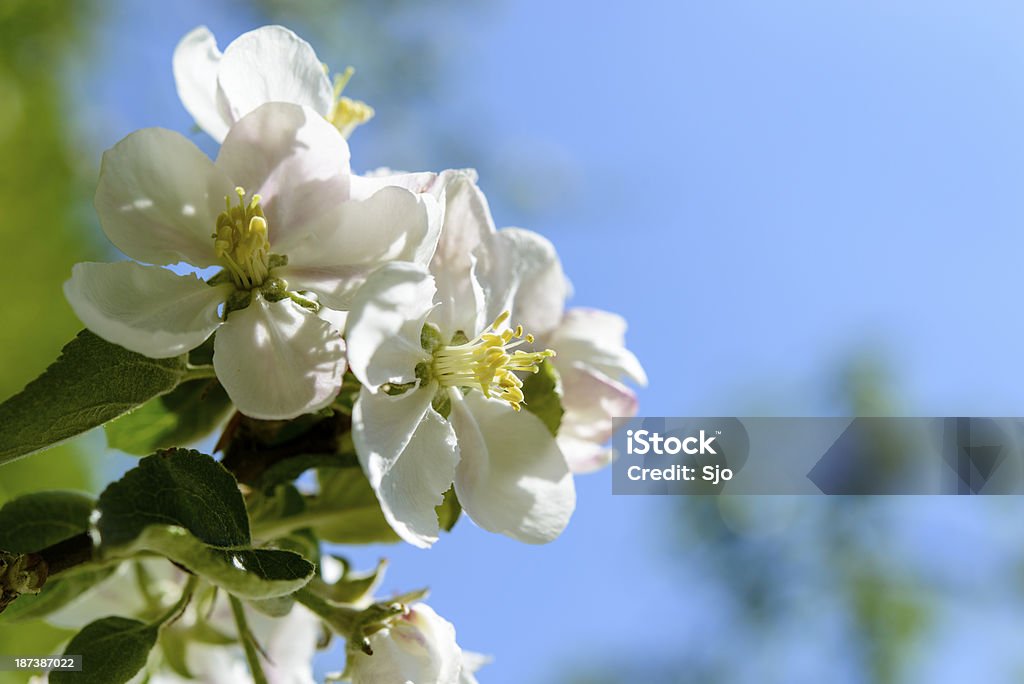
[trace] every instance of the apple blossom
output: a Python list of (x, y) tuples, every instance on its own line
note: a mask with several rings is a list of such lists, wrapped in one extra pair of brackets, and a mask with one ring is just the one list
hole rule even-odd
[(178, 92), (183, 104), (199, 126), (218, 142), (222, 142), (231, 126), (259, 106), (269, 102), (285, 102), (306, 106), (331, 122), (347, 137), (356, 126), (369, 120), (374, 114), (373, 108), (341, 95), (354, 70), (350, 68), (331, 82), (324, 67), (309, 44), (290, 30), (280, 26), (265, 26), (240, 35), (221, 54), (214, 37), (207, 27), (201, 25), (186, 35), (176, 47), (173, 58), (173, 71)]
[(418, 603), (407, 607), (403, 613), (393, 618), (381, 629), (368, 637), (372, 655), (357, 651), (351, 653), (346, 672), (352, 684), (380, 684), (385, 682), (397, 684), (473, 684), (476, 680), (473, 674), (487, 660), (475, 654), (465, 654), (458, 646), (454, 627), (426, 604)]
[[(431, 193), (446, 200), (447, 205), (442, 235), (430, 266), (441, 298), (447, 301), (466, 300), (470, 283), (478, 282), (485, 292), (488, 306), (484, 317), (492, 318), (506, 310), (536, 337), (539, 345), (556, 351), (551, 361), (561, 377), (563, 415), (556, 440), (574, 473), (590, 472), (609, 463), (612, 454), (606, 445), (612, 434), (612, 418), (635, 416), (637, 409), (636, 393), (622, 382), (626, 379), (644, 386), (648, 380), (637, 358), (625, 346), (626, 321), (617, 315), (595, 309), (564, 308), (571, 291), (554, 246), (539, 234), (520, 228), (496, 229), (485, 197), (477, 186), (475, 173), (447, 171), (432, 182), (422, 174), (358, 178), (367, 191), (387, 183)], [(441, 314), (448, 315), (470, 311), (469, 307), (446, 306)], [(466, 327), (466, 320), (451, 320), (449, 327)]]
[[(255, 418), (284, 419), (320, 409), (334, 400), (344, 369), (344, 346), (339, 331), (316, 313), (323, 307), (343, 310), (367, 274), (390, 260), (429, 261), (436, 245), (440, 211), (431, 197), (395, 187), (384, 188), (365, 199), (351, 200), (348, 145), (338, 131), (312, 110), (294, 104), (268, 103), (246, 115), (231, 128), (214, 163), (181, 135), (161, 129), (144, 129), (128, 136), (104, 155), (95, 205), (105, 233), (121, 251), (139, 262), (77, 264), (63, 291), (79, 318), (98, 336), (154, 359), (175, 356), (196, 347), (216, 331), (213, 361), (217, 376), (240, 411)], [(201, 269), (219, 265), (223, 270), (205, 282), (195, 275), (179, 275), (161, 266), (184, 262)]]
[[(483, 322), (479, 287), (469, 289), (467, 299), (440, 300), (434, 277), (420, 265), (396, 263), (384, 266), (369, 277), (356, 296), (347, 323), (350, 368), (363, 385), (353, 411), (353, 438), (359, 458), (389, 523), (404, 540), (424, 548), (436, 541), (439, 527), (435, 509), (452, 483), (463, 509), (480, 527), (531, 543), (549, 542), (563, 531), (575, 506), (575, 490), (566, 462), (546, 425), (531, 413), (519, 410), (524, 397), (516, 372), (532, 372), (551, 353), (547, 351), (525, 352), (514, 348), (533, 339), (520, 328), (509, 329), (505, 313), (489, 324)], [(454, 327), (451, 321), (466, 320), (466, 327)]]

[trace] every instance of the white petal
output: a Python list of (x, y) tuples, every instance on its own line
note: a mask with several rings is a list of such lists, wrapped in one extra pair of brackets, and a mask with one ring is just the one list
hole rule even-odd
[(487, 300), (487, 319), (492, 320), (504, 310), (512, 311), (512, 324), (520, 324), (530, 333), (540, 335), (554, 328), (561, 320), (565, 300), (569, 293), (567, 283), (554, 247), (547, 239), (534, 232), (517, 228), (506, 228), (488, 236), (475, 252), (479, 260), (476, 271)]
[(358, 651), (351, 655), (351, 684), (413, 683), (418, 684), (458, 684), (463, 653), (457, 644), (454, 626), (439, 616), (428, 605), (420, 603), (410, 606), (406, 614), (397, 618), (389, 627), (374, 633), (369, 639), (373, 656)]
[(206, 26), (200, 26), (189, 33), (180, 41), (175, 50), (173, 58), (173, 71), (178, 94), (185, 108), (199, 126), (218, 142), (222, 141), (231, 123), (225, 119), (218, 107), (217, 96), (217, 76), (221, 55), (216, 43), (216, 39)]
[(496, 231), (486, 199), (475, 183), (475, 173), (448, 171), (446, 175), (447, 181), (444, 189), (445, 209), (443, 229), (430, 268), (437, 282), (439, 307), (433, 319), (445, 330), (462, 331), (471, 338), (491, 319), (484, 321), (487, 312), (479, 310), (481, 301), (473, 272), (475, 259), (472, 252)]
[(573, 473), (591, 472), (607, 465), (611, 459), (611, 450), (606, 446), (612, 435), (614, 417), (632, 418), (637, 412), (637, 397), (630, 388), (600, 373), (579, 365), (566, 367), (556, 356), (556, 364), (561, 376), (563, 392), (562, 405), (565, 410), (559, 428), (557, 441)]
[(290, 255), (292, 247), (349, 197), (349, 151), (346, 141), (335, 128), (310, 109), (287, 103), (268, 103), (248, 114), (231, 128), (220, 150), (216, 164), (247, 192), (261, 195), (268, 224), (269, 238), (273, 252)]
[(290, 103), (311, 107), (321, 118), (329, 115), (333, 102), (333, 87), (322, 64), (309, 44), (291, 31), (281, 26), (265, 26), (241, 35), (227, 47), (221, 60), (218, 75), (218, 81), (232, 118), (237, 121), (266, 102)]
[(621, 316), (601, 310), (584, 308), (574, 308), (567, 311), (558, 327), (545, 342), (557, 352), (556, 364), (566, 367), (578, 364), (597, 370), (615, 380), (628, 378), (644, 387), (647, 383), (647, 376), (636, 356), (625, 347), (626, 322)]
[(429, 360), (430, 356), (421, 346), (421, 336), (424, 320), (433, 306), (433, 278), (421, 267), (403, 263), (394, 263), (383, 267), (371, 275), (357, 293), (347, 319), (345, 337), (347, 341), (349, 367), (363, 385), (374, 391), (381, 385), (390, 382), (402, 384), (415, 381), (415, 366), (422, 361)]
[(471, 392), (463, 398), (459, 391), (452, 391), (452, 409), (450, 417), (457, 435), (461, 457), (455, 480), (456, 493), (466, 513), (481, 527), (529, 543), (546, 543), (556, 538), (567, 525), (575, 506), (574, 484), (565, 460), (550, 432), (538, 418), (527, 411), (516, 412), (505, 402), (484, 397), (478, 392)]
[(248, 308), (231, 312), (215, 338), (214, 364), (218, 378), (240, 412), (256, 419), (288, 419), (316, 411), (330, 404), (340, 388), (344, 368), (344, 344), (340, 336), (328, 323), (289, 300), (269, 302), (255, 295)]
[(218, 214), (223, 210), (225, 196), (233, 195), (234, 183), (192, 143), (178, 133), (158, 128), (149, 128), (132, 133), (104, 153), (95, 200), (96, 210), (105, 233), (118, 249), (134, 259), (152, 264), (173, 264), (184, 260), (200, 268), (216, 264), (212, 235)]
[(288, 249), (289, 263), (279, 273), (298, 286), (316, 291), (327, 305), (339, 309), (348, 309), (354, 292), (374, 269), (389, 262), (410, 262), (425, 265), (433, 253), (440, 227), (440, 205), (430, 195), (418, 195), (402, 188), (393, 186), (383, 188), (366, 200), (353, 200), (336, 204), (321, 214), (315, 225), (311, 224), (302, 242), (294, 242)]
[(131, 262), (112, 263), (79, 263), (74, 266), (71, 277), (64, 285), (64, 293), (75, 313), (90, 330), (108, 341), (153, 358), (165, 358), (179, 355), (196, 347), (209, 337), (220, 324), (217, 308), (230, 295), (231, 285), (211, 287), (194, 275), (182, 276), (157, 266), (146, 266)]
[(483, 667), (491, 663), (493, 659), (489, 656), (464, 650), (462, 655), (463, 659), (459, 682), (459, 684), (479, 684), (474, 674)]
[(380, 502), (382, 511), (391, 526), (405, 541), (422, 548), (430, 547), (438, 538), (439, 528), (436, 510), (453, 481), (458, 457), (455, 434), (450, 424), (430, 407), (437, 386), (431, 385), (397, 396), (370, 392), (364, 387), (354, 408), (352, 436), (360, 462)]
[(446, 172), (439, 174), (432, 172), (394, 172), (389, 169), (379, 169), (367, 174), (361, 175), (353, 175), (351, 179), (351, 199), (366, 199), (381, 189), (387, 187), (401, 187), (418, 194), (429, 193), (438, 198), (442, 196), (447, 179)]

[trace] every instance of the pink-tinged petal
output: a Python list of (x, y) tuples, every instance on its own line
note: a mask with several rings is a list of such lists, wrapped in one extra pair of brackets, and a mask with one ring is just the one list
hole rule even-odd
[(333, 126), (311, 109), (282, 102), (273, 102), (261, 106), (245, 116), (230, 129), (215, 163), (247, 192), (261, 195), (263, 209), (267, 219), (271, 252), (290, 255), (292, 249), (349, 198), (349, 149), (345, 140)]
[(636, 356), (625, 347), (626, 322), (621, 316), (601, 310), (585, 308), (574, 308), (567, 311), (558, 327), (546, 340), (546, 344), (558, 352), (557, 362), (566, 367), (573, 365), (582, 365), (598, 371), (616, 380), (627, 378), (642, 386), (647, 385), (647, 376)]
[(604, 375), (580, 366), (567, 366), (559, 363), (556, 356), (556, 364), (561, 376), (563, 393), (562, 404), (565, 411), (559, 428), (557, 441), (573, 473), (591, 472), (607, 465), (611, 459), (611, 452), (607, 445), (613, 433), (613, 417), (629, 418), (637, 413), (637, 401), (635, 393), (628, 387)]
[(290, 103), (309, 107), (321, 117), (327, 117), (333, 105), (333, 86), (314, 50), (308, 43), (286, 28), (279, 26), (265, 26), (241, 35), (227, 47), (220, 61), (218, 76), (219, 86), (231, 118), (237, 122), (250, 112), (269, 102)]
[(377, 496), (386, 519), (397, 534), (409, 543), (422, 548), (430, 547), (438, 539), (439, 527), (436, 509), (443, 501), (444, 493), (452, 486), (458, 457), (456, 439), (452, 426), (430, 407), (437, 386), (431, 385), (396, 396), (370, 392), (364, 386), (354, 408), (352, 436), (361, 465)]
[(246, 309), (231, 312), (215, 338), (214, 365), (218, 378), (239, 411), (253, 418), (270, 420), (289, 419), (324, 408), (331, 403), (339, 390), (345, 368), (344, 357), (345, 346), (340, 334), (327, 322), (288, 299), (271, 303), (256, 295)]
[(547, 543), (558, 537), (567, 525), (575, 506), (575, 492), (573, 480), (565, 459), (547, 428), (537, 417), (526, 411), (515, 412), (506, 402), (486, 398), (474, 391), (463, 397), (460, 391), (451, 390), (452, 406), (450, 419), (457, 435), (461, 459), (456, 472), (455, 490), (464, 509), (471, 519), (482, 528), (528, 543)]
[(352, 175), (351, 180), (351, 199), (366, 199), (378, 191), (386, 187), (401, 187), (417, 194), (429, 193), (438, 198), (442, 197), (448, 172), (440, 174), (432, 172), (395, 172), (389, 169), (379, 169), (367, 174), (361, 175)]
[(218, 93), (217, 74), (222, 55), (217, 46), (216, 39), (206, 26), (200, 26), (187, 34), (179, 43), (174, 52), (172, 64), (178, 94), (185, 108), (193, 118), (198, 126), (218, 142), (222, 141), (230, 126), (230, 121), (225, 119), (218, 105)]
[(212, 236), (218, 215), (223, 209), (225, 196), (232, 195), (234, 185), (229, 177), (192, 143), (178, 133), (158, 128), (149, 128), (132, 133), (104, 153), (95, 200), (95, 207), (104, 231), (116, 247), (130, 257), (146, 263), (166, 265), (185, 261), (195, 266), (206, 267), (216, 264)]
[(198, 346), (209, 337), (220, 324), (217, 307), (230, 295), (231, 285), (211, 287), (193, 275), (181, 276), (161, 267), (141, 265), (133, 262), (113, 263), (79, 263), (74, 266), (71, 279), (64, 284), (64, 293), (73, 310), (91, 331), (110, 342), (153, 358), (166, 358), (182, 354)]
[(458, 684), (463, 659), (462, 652), (457, 643), (454, 626), (442, 618), (426, 604), (419, 603), (409, 607), (406, 613), (396, 618), (385, 628), (373, 633), (369, 638), (372, 656), (357, 650), (352, 653), (348, 671), (352, 684), (418, 683), (427, 684)]

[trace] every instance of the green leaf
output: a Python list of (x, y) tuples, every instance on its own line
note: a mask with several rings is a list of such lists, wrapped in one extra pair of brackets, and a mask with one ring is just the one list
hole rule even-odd
[(183, 383), (170, 392), (153, 399), (134, 411), (106, 425), (105, 430), (109, 446), (127, 453), (140, 456), (148, 455), (157, 450), (193, 443), (211, 433), (224, 418), (232, 405), (228, 395), (216, 379), (207, 378), (194, 380)]
[(453, 528), (460, 517), (462, 512), (462, 507), (452, 486), (444, 495), (444, 499), (442, 503), (436, 507), (436, 511), (440, 528), (445, 531), (450, 532)]
[(188, 631), (171, 627), (161, 631), (159, 638), (160, 648), (166, 663), (175, 674), (187, 680), (195, 679), (187, 664)]
[(319, 469), (320, 494), (308, 502), (306, 512), (302, 515), (316, 522), (310, 526), (321, 539), (335, 543), (362, 544), (383, 542), (387, 543), (398, 542), (399, 538), (385, 519), (376, 496), (360, 467)]
[(19, 393), (0, 404), (0, 465), (52, 446), (107, 422), (176, 387), (188, 373), (185, 355), (168, 359), (152, 359), (107, 342), (88, 331), (83, 331), (66, 345), (57, 361)]
[(97, 507), (100, 515), (96, 526), (104, 547), (115, 547), (130, 543), (150, 525), (174, 525), (184, 528), (200, 541), (218, 547), (246, 547), (251, 542), (248, 516), (243, 498), (232, 475), (211, 457), (193, 450), (173, 449), (160, 452), (144, 459), (118, 481), (112, 484), (100, 495)]
[(0, 510), (0, 549), (13, 553), (29, 553), (38, 551), (87, 531), (94, 506), (94, 499), (84, 494), (67, 491), (45, 491), (24, 495), (6, 503)]
[(59, 577), (48, 581), (39, 594), (23, 594), (0, 615), (0, 624), (22, 622), (41, 618), (62, 608), (94, 586), (106, 579), (115, 571), (116, 567), (101, 567)]
[(523, 391), (525, 398), (523, 408), (540, 418), (553, 436), (557, 436), (564, 411), (561, 401), (561, 387), (560, 378), (557, 371), (549, 361), (545, 360), (539, 367), (538, 372), (530, 375), (524, 380)]
[(290, 595), (285, 595), (274, 598), (259, 600), (248, 600), (248, 605), (258, 612), (269, 617), (278, 618), (288, 615), (293, 607), (295, 602), (294, 598)]
[(148, 657), (158, 638), (159, 625), (143, 623), (137, 620), (120, 617), (107, 617), (89, 624), (72, 638), (65, 651), (65, 655), (82, 655), (82, 672), (52, 671), (48, 679), (54, 684), (70, 683), (75, 684), (122, 684), (127, 682), (145, 666)]
[(312, 578), (315, 569), (312, 563), (295, 553), (283, 550), (240, 548), (219, 548), (205, 544), (181, 527), (174, 526), (152, 525), (144, 530), (139, 536), (126, 545), (104, 550), (108, 555), (129, 557), (142, 552), (152, 552), (166, 557), (212, 583), (241, 598), (254, 600), (274, 598), (292, 593), (302, 587)]
[(387, 565), (386, 560), (382, 559), (373, 571), (362, 573), (353, 571), (345, 559), (335, 556), (335, 560), (341, 563), (343, 569), (342, 576), (336, 583), (329, 584), (318, 578), (313, 580), (310, 584), (310, 589), (320, 596), (336, 603), (351, 604), (371, 594), (382, 578)]

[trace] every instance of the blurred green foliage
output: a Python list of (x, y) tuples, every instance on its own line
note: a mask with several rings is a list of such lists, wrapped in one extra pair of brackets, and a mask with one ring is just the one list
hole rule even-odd
[[(4, 295), (0, 333), (0, 399), (13, 395), (57, 357), (60, 349), (82, 327), (64, 302), (60, 285), (69, 276), (72, 263), (97, 255), (87, 238), (93, 231), (88, 219), (92, 183), (76, 172), (76, 143), (70, 122), (74, 107), (62, 86), (62, 64), (82, 48), (96, 10), (90, 2), (58, 0), (3, 0), (0, 4), (0, 160), (0, 240), (4, 246), (0, 288)], [(95, 484), (84, 454), (71, 444), (6, 466), (0, 472), (0, 503), (26, 491), (50, 488), (94, 490)], [(66, 634), (60, 630), (36, 625), (0, 626), (0, 644), (4, 653), (39, 654), (50, 651)], [(0, 684), (27, 680), (27, 676), (0, 672)]]

